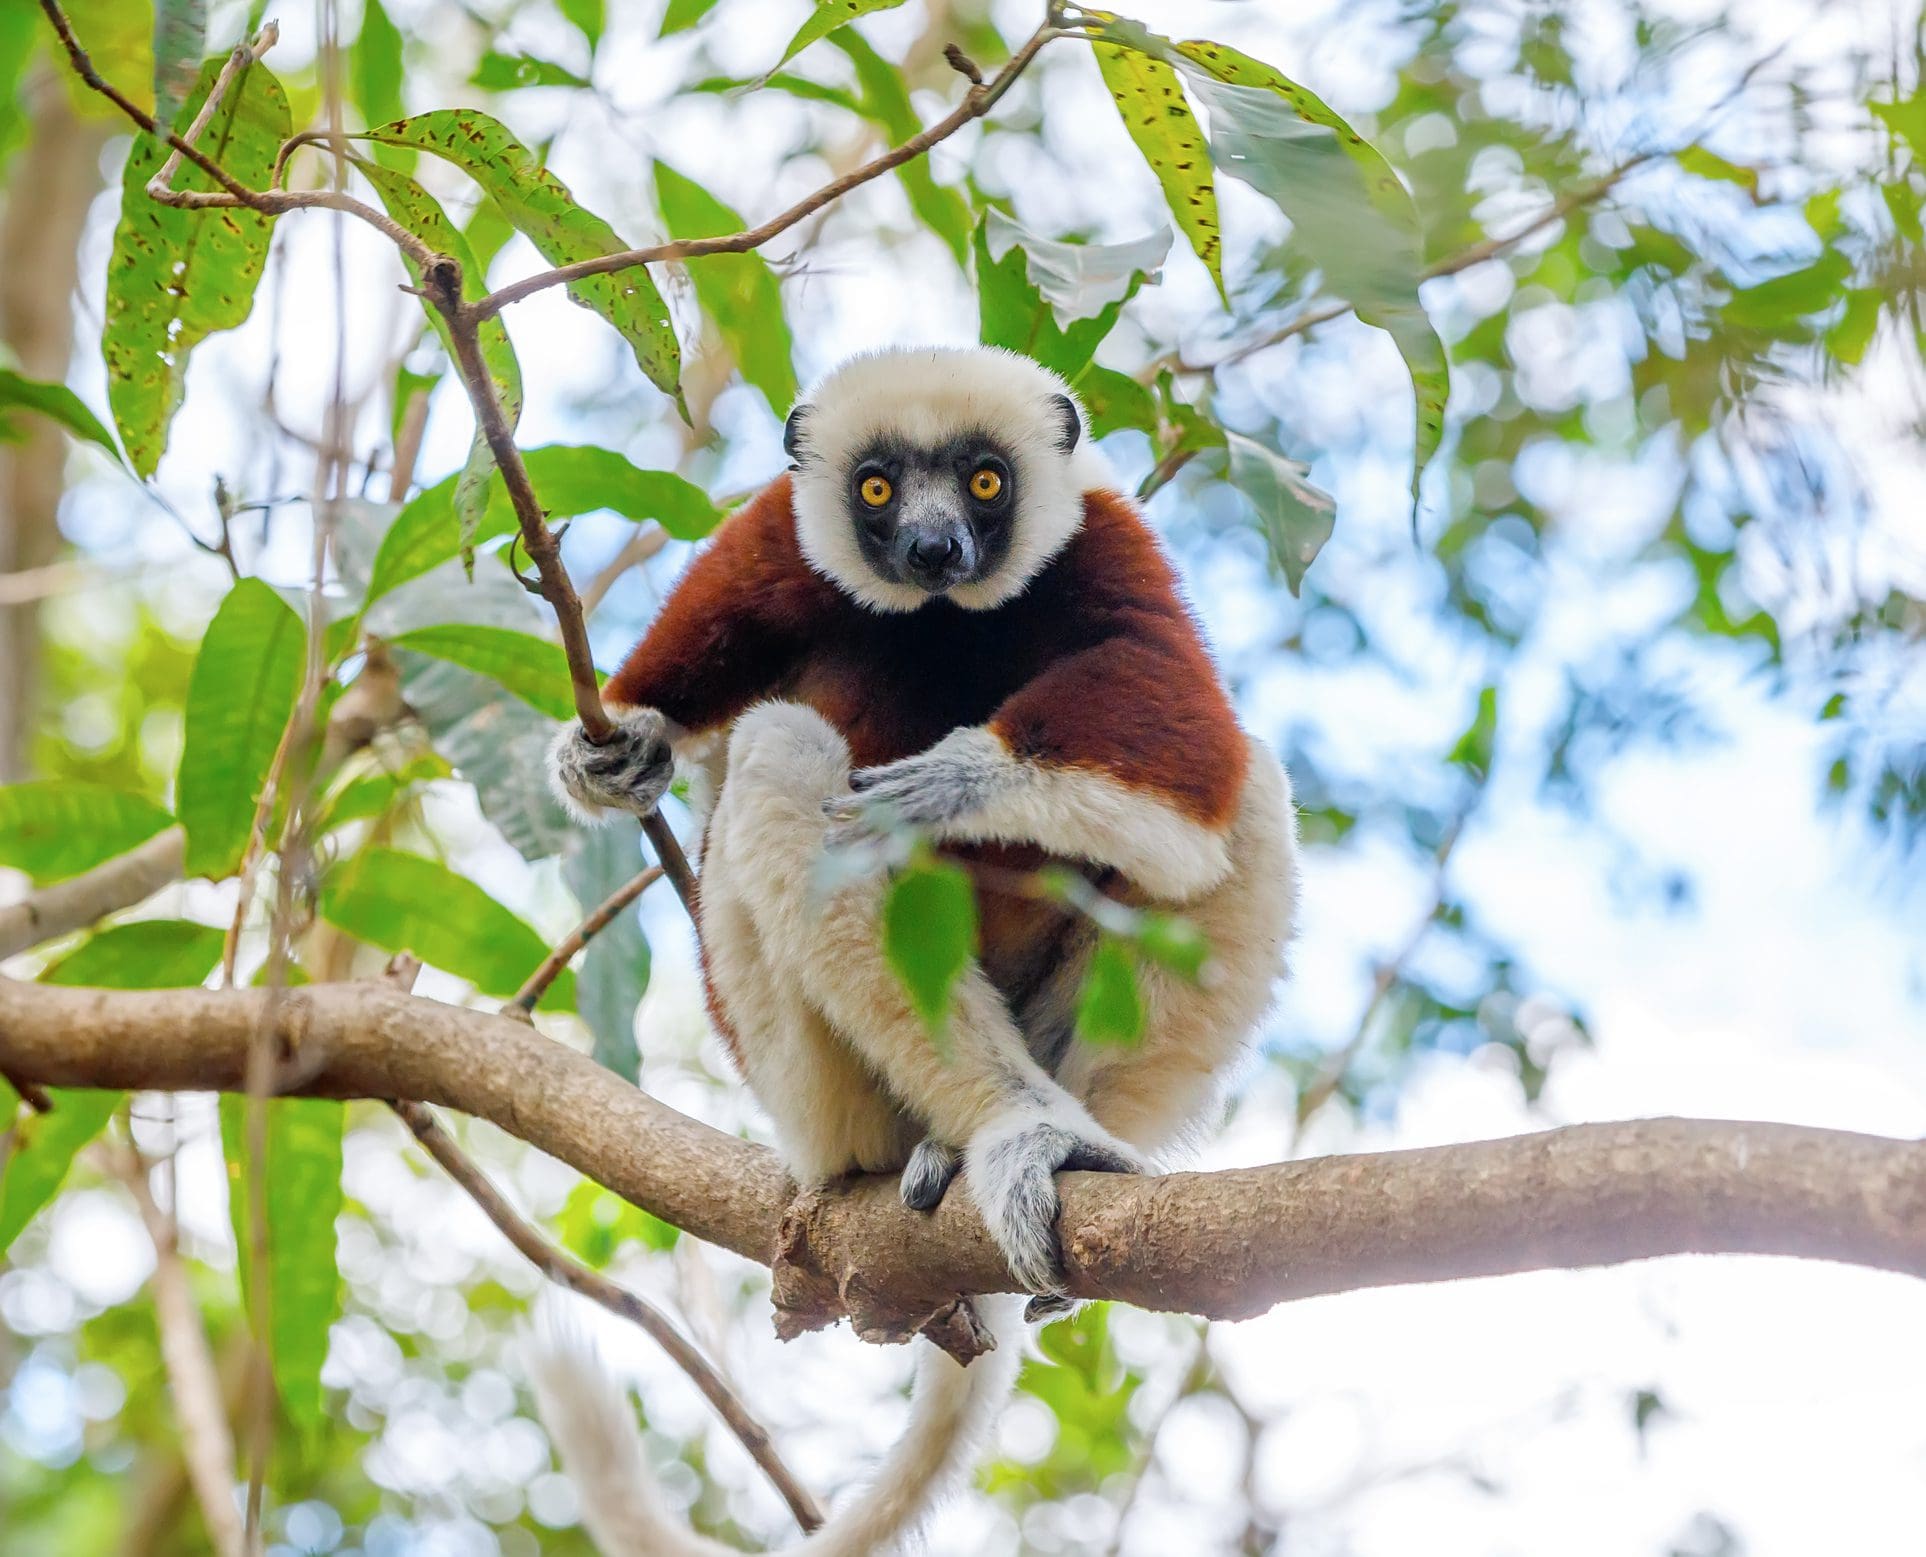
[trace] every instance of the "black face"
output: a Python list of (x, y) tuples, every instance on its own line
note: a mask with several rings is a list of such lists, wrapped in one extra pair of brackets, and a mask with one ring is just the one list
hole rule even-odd
[(863, 558), (879, 577), (939, 594), (992, 575), (1010, 550), (1017, 499), (1017, 475), (1013, 464), (996, 441), (984, 435), (965, 435), (934, 447), (918, 447), (887, 438), (870, 445), (852, 466), (845, 500)]

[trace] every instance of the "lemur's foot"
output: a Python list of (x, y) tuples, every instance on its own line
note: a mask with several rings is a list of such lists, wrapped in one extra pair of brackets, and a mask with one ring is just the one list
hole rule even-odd
[(1061, 1246), (1056, 1226), (1060, 1205), (1053, 1174), (1061, 1170), (1137, 1173), (1148, 1171), (1148, 1165), (1132, 1148), (1110, 1135), (1073, 1104), (1076, 1118), (1063, 1108), (1016, 1107), (993, 1121), (971, 1139), (966, 1153), (967, 1181), (988, 1229), (1011, 1266), (1020, 1290), (1053, 1296), (1063, 1294)]
[(1081, 1300), (1066, 1294), (1052, 1293), (1031, 1296), (1023, 1309), (1025, 1322), (1037, 1324), (1049, 1323), (1072, 1315), (1082, 1306)]
[(962, 1167), (962, 1154), (954, 1148), (931, 1137), (927, 1137), (916, 1146), (902, 1173), (899, 1185), (902, 1200), (910, 1209), (929, 1213), (936, 1209)]
[(618, 810), (644, 817), (654, 811), (673, 778), (673, 758), (664, 716), (649, 708), (613, 711), (615, 728), (606, 744), (591, 743), (579, 724), (565, 726), (551, 746), (551, 776), (559, 798), (586, 821), (597, 821), (601, 810)]

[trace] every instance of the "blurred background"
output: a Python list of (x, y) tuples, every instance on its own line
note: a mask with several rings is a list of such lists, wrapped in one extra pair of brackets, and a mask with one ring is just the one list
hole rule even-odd
[[(1098, 364), (1166, 397), (1154, 428), (1117, 420), (1102, 447), (1169, 546), (1248, 725), (1285, 755), (1303, 808), (1304, 913), (1290, 978), (1205, 1166), (1488, 1137), (1583, 1120), (1679, 1113), (1926, 1135), (1926, 549), (1921, 217), (1926, 175), (1918, 9), (1900, 3), (1138, 3), (1130, 13), (1158, 30), (1231, 42), (1311, 87), (1381, 148), (1412, 191), (1429, 266), (1421, 299), (1452, 360), (1447, 431), (1411, 514), (1411, 384), (1390, 337), (1328, 306), (1318, 255), (1255, 190), (1221, 178), (1225, 303), (1181, 238), (1098, 350)], [(986, 1471), (931, 1529), (938, 1553), (1790, 1553), (1907, 1549), (1926, 1525), (1926, 1289), (1901, 1277), (1785, 1261), (1685, 1259), (1313, 1299), (1234, 1326), (1100, 1307), (1042, 1333)], [(388, 474), (406, 406), (425, 402), (419, 481), (460, 469), (473, 424), (384, 240), (317, 212), (282, 220), (248, 321), (199, 348), (158, 474), (146, 485), (36, 418), (0, 416), (0, 780), (95, 780), (169, 804), (195, 648), (236, 571), (297, 592), (311, 569), (317, 453), (335, 429), (352, 450), (329, 587), (352, 594), (392, 513)], [(1039, 20), (1031, 0), (911, 0), (812, 47), (756, 86), (808, 12), (800, 0), (340, 0), (282, 10), (273, 65), (303, 126), (325, 102), (331, 37), (352, 124), (467, 103), (497, 115), (631, 242), (664, 235), (677, 174), (754, 222), (943, 113), (960, 92), (945, 43), (993, 67)], [(1120, 244), (1170, 220), (1084, 44), (1048, 48), (991, 117), (937, 146), (924, 181), (879, 179), (769, 246), (789, 339), (774, 340), (658, 266), (684, 346), (686, 425), (603, 322), (549, 290), (508, 313), (527, 391), (521, 443), (599, 444), (733, 501), (779, 471), (787, 391), (866, 346), (977, 339), (967, 211), (995, 204), (1040, 237)], [(515, 1338), (541, 1281), (384, 1111), (349, 1110), (321, 1425), (278, 1446), (267, 1527), (276, 1553), (521, 1555), (589, 1550), (522, 1384)], [(0, 1552), (203, 1552), (157, 1352), (152, 1246), (124, 1184), (89, 1154), (0, 1263)], [(804, 1481), (827, 1498), (858, 1483), (903, 1422), (910, 1357), (839, 1332), (776, 1343), (761, 1268), (695, 1244), (487, 1125), (462, 1137), (516, 1202), (587, 1259), (662, 1302), (724, 1363)], [(107, 415), (100, 331), (127, 133), (64, 78), (34, 7), (12, 0), (0, 22), (0, 350)], [(407, 769), (373, 826), (480, 885), (552, 942), (573, 926), (594, 873), (561, 857), (523, 744), (476, 738), (477, 680), (446, 665), (404, 662), (404, 691), (446, 760)], [(767, 1139), (705, 1025), (681, 908), (654, 892), (624, 934), (640, 1082), (677, 1109)], [(794, 1537), (786, 1511), (686, 1381), (638, 1334), (583, 1311), (612, 1364), (638, 1383), (652, 1451), (702, 1527), (750, 1545)], [(219, 1362), (234, 1374), (246, 1337), (213, 1101), (134, 1099), (130, 1139), (173, 1163), (184, 1254)], [(632, 643), (693, 548), (614, 514), (588, 513), (564, 541), (605, 667)], [(1293, 594), (1234, 460), (1170, 459), (1173, 408), (1195, 408), (1336, 498), (1334, 534)], [(390, 625), (461, 618), (544, 629), (494, 553), (414, 582)], [(136, 0), (75, 0), (74, 25), (109, 79), (145, 83), (152, 13)], [(499, 284), (542, 263), (455, 175), (431, 177)], [(131, 914), (227, 924), (235, 883), (189, 881)], [(246, 8), (211, 5), (215, 50), (242, 34)], [(543, 1021), (564, 1042), (622, 1044), (565, 1015)], [(480, 999), (455, 972), (429, 970), (425, 993)], [(7, 965), (30, 978), (69, 947)]]

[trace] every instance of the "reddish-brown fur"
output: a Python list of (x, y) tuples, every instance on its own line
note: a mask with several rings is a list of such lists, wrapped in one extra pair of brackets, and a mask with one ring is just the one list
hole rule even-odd
[[(911, 613), (884, 613), (865, 608), (808, 566), (797, 543), (789, 477), (783, 475), (723, 524), (604, 691), (613, 704), (653, 707), (693, 733), (723, 727), (755, 702), (776, 697), (807, 703), (844, 734), (859, 769), (920, 753), (957, 728), (987, 724), (1017, 756), (1040, 765), (1089, 769), (1160, 798), (1177, 811), (1214, 829), (1229, 826), (1244, 782), (1247, 752), (1230, 704), (1162, 552), (1129, 501), (1109, 491), (1086, 494), (1084, 525), (1013, 601), (980, 613), (938, 599)], [(1042, 849), (985, 845), (950, 850), (977, 872), (983, 967), (1012, 998), (1051, 962), (1070, 924), (1060, 905), (1010, 890), (1010, 875), (1051, 862)], [(1105, 876), (1105, 889), (1129, 893), (1128, 885)]]

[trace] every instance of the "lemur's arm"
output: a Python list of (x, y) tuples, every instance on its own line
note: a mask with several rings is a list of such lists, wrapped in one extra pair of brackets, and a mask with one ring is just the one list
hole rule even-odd
[(647, 632), (602, 691), (617, 728), (613, 739), (597, 747), (574, 725), (567, 725), (552, 749), (552, 772), (559, 791), (589, 820), (602, 807), (648, 814), (672, 780), (674, 745), (725, 724), (781, 682), (830, 599), (827, 585), (808, 568), (795, 544), (789, 480), (785, 475), (725, 522), (708, 548), (689, 566)]
[(986, 724), (956, 731), (922, 754), (851, 776), (855, 793), (836, 810), (853, 831), (873, 830), (896, 820), (925, 828), (938, 838), (1036, 843), (1054, 854), (1114, 868), (1156, 896), (1182, 901), (1215, 885), (1229, 870), (1228, 840), (1249, 756), (1226, 693), (1175, 588), (1169, 568), (1135, 515), (1117, 504), (1106, 516), (1093, 506), (1092, 520), (1101, 522), (1075, 561), (1087, 578), (1076, 594), (1089, 616), (1081, 647), (1050, 664), (1001, 705)]

